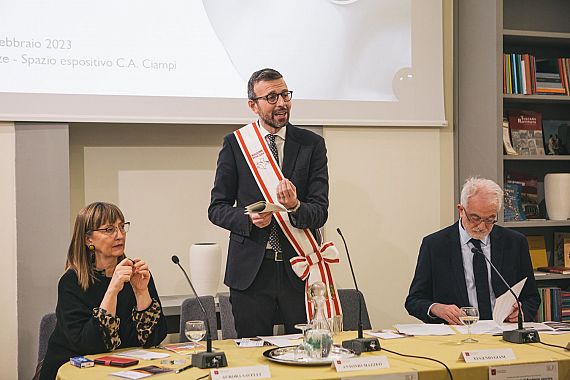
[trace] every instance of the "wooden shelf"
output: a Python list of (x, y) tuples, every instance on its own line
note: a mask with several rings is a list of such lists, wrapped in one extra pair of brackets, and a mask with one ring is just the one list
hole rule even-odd
[(504, 45), (522, 45), (545, 46), (554, 46), (559, 47), (570, 46), (570, 33), (536, 31), (524, 30), (504, 29), (503, 32), (503, 41)]
[(538, 281), (560, 280), (570, 280), (570, 275), (566, 274), (562, 274), (543, 272), (539, 272), (538, 276), (536, 271), (535, 273), (535, 280)]
[(565, 103), (570, 103), (570, 96), (564, 95), (533, 95), (511, 94), (503, 94), (503, 101), (507, 103)]
[(504, 155), (503, 158), (506, 162), (507, 160), (522, 161), (570, 161), (570, 155), (546, 155), (542, 156), (524, 155)]
[(547, 220), (528, 220), (524, 221), (516, 221), (502, 222), (498, 222), (498, 224), (504, 227), (513, 228), (525, 228), (548, 227), (563, 227), (570, 226), (570, 220), (563, 221)]

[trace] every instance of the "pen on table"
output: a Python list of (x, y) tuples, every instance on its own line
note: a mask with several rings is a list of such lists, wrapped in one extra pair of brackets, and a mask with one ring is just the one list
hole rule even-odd
[(177, 374), (194, 366), (191, 364), (190, 364), (175, 371), (175, 374)]

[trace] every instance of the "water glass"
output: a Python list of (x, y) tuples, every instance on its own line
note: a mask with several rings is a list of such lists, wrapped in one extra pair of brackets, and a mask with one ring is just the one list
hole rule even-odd
[(467, 343), (472, 343), (479, 341), (473, 338), (472, 339), (471, 328), (470, 330), (471, 325), (476, 323), (479, 319), (479, 310), (475, 307), (461, 307), (461, 314), (459, 318), (463, 324), (467, 326), (469, 335), (469, 338), (462, 340), (462, 342)]
[(204, 321), (200, 320), (192, 320), (190, 321), (186, 321), (185, 326), (185, 335), (188, 339), (194, 343), (194, 353), (196, 353), (196, 347), (199, 341), (205, 337), (206, 333), (206, 329)]

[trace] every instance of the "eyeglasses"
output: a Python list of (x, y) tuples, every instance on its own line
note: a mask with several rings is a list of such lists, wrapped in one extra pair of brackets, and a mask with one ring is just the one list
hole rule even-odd
[(265, 96), (255, 97), (257, 98), (253, 98), (250, 100), (256, 101), (260, 99), (262, 99), (266, 100), (269, 104), (276, 104), (280, 95), (283, 99), (283, 101), (288, 102), (292, 99), (292, 95), (293, 91), (284, 91), (284, 92), (277, 94), (279, 93), (271, 93)]
[(465, 207), (463, 207), (463, 210), (465, 215), (469, 222), (474, 223), (472, 224), (478, 225), (482, 222), (487, 225), (494, 225), (498, 220), (496, 216), (486, 218), (482, 218), (476, 214), (472, 214), (470, 215)]
[(91, 230), (92, 231), (99, 231), (105, 234), (111, 236), (116, 234), (117, 230), (119, 230), (123, 233), (125, 233), (129, 231), (130, 226), (130, 222), (119, 223), (118, 227), (114, 226), (108, 226), (108, 227)]

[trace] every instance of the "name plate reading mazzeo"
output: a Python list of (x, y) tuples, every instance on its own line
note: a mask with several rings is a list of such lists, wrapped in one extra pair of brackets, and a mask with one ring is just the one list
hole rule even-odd
[(262, 379), (271, 378), (269, 367), (266, 365), (260, 365), (258, 366), (248, 366), (231, 368), (215, 369), (211, 369), (211, 380), (225, 380), (256, 379)]
[(370, 356), (366, 357), (351, 358), (341, 359), (335, 359), (334, 364), (337, 372), (354, 371), (376, 370), (377, 369), (389, 368), (388, 360), (386, 356)]
[(466, 363), (478, 363), (485, 362), (506, 361), (515, 360), (516, 358), (514, 353), (512, 349), (508, 348), (509, 349), (495, 349), (481, 350), (463, 351), (460, 356), (460, 360), (462, 357)]
[[(358, 376), (358, 380), (418, 380), (418, 373), (410, 371), (411, 372), (399, 373), (378, 374)], [(352, 376), (349, 378), (341, 377), (341, 380), (351, 380), (355, 378)]]
[(554, 380), (559, 380), (558, 371), (558, 362), (547, 362), (545, 363), (540, 363), (516, 365), (492, 366), (489, 367), (489, 380), (524, 380), (531, 379)]

